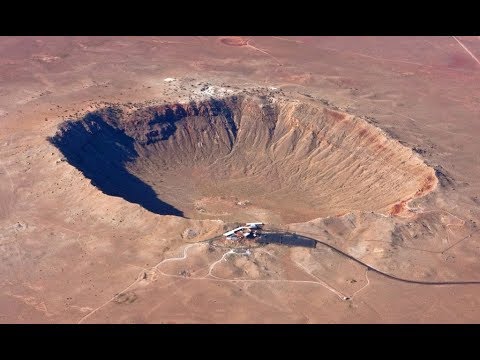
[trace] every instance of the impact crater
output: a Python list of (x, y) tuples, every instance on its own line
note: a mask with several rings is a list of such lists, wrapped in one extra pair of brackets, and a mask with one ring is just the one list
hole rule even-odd
[(139, 204), (148, 210), (163, 215), (171, 215), (199, 219), (221, 219), (227, 221), (262, 221), (272, 223), (304, 222), (315, 218), (341, 215), (353, 211), (372, 211), (395, 215), (405, 203), (434, 189), (437, 182), (434, 169), (426, 165), (418, 155), (363, 119), (311, 102), (271, 98), (267, 96), (236, 96), (131, 109), (125, 106), (109, 107), (89, 113), (80, 119), (65, 122), (50, 140), (62, 152), (69, 163), (77, 168), (103, 192)]

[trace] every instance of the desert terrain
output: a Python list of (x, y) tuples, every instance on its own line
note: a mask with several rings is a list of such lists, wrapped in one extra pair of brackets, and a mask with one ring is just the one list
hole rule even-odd
[[(302, 37), (200, 36), (196, 37), (1, 37), (0, 47), (0, 323), (480, 323), (480, 155), (480, 37)], [(298, 235), (305, 245), (263, 244), (237, 249), (220, 237), (223, 232), (249, 221), (260, 221), (273, 231)]]

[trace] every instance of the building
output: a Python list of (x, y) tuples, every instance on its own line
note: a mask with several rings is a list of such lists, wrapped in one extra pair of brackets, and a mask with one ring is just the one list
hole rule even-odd
[(228, 240), (236, 240), (244, 238), (252, 237), (256, 237), (257, 233), (256, 229), (260, 229), (263, 224), (264, 223), (260, 223), (256, 222), (258, 223), (247, 223), (246, 226), (241, 226), (231, 230), (223, 234), (224, 237)]
[(261, 228), (264, 224), (265, 223), (257, 222), (255, 223), (246, 223), (246, 226), (250, 228), (251, 229), (261, 229)]
[(235, 240), (249, 236), (251, 232), (249, 227), (245, 226), (241, 226), (227, 232), (223, 234), (227, 239), (228, 240)]

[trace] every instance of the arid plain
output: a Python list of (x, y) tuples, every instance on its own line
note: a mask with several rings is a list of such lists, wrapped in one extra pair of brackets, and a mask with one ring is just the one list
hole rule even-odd
[[(480, 118), (480, 37), (218, 37), (0, 37), (0, 323), (480, 323)], [(268, 228), (296, 233), (319, 241), (315, 248), (271, 244), (253, 247), (246, 253), (237, 253), (217, 239), (226, 229), (250, 221), (263, 221)]]

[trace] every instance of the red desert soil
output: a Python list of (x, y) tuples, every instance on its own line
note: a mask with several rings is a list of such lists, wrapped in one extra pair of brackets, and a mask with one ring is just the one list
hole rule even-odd
[[(474, 37), (357, 38), (307, 37), (231, 37), (213, 38), (6, 37), (1, 39), (0, 96), (0, 322), (5, 323), (251, 323), (480, 322), (480, 294), (479, 233), (480, 207), (479, 109), (480, 41)], [(238, 252), (219, 241), (208, 242), (236, 223), (261, 220), (271, 227), (293, 231), (318, 241), (316, 248), (269, 245)], [(230, 46), (248, 46), (253, 41), (252, 51), (232, 52)]]
[(248, 45), (248, 40), (246, 40), (240, 37), (224, 37), (219, 40), (224, 44), (230, 46), (244, 46)]

